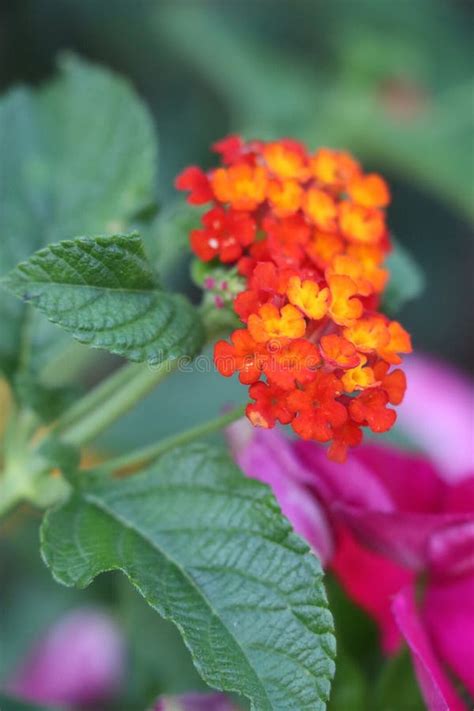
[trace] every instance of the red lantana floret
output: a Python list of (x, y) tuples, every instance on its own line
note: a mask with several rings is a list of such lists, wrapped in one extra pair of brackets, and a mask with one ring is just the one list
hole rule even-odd
[(255, 221), (248, 213), (231, 210), (225, 210), (220, 207), (214, 207), (202, 217), (203, 229), (193, 230), (190, 236), (191, 246), (195, 254), (203, 261), (207, 262), (217, 257), (223, 263), (233, 263), (242, 256), (243, 250), (254, 241), (256, 229)]
[(221, 374), (228, 377), (237, 372), (242, 383), (248, 385), (251, 401), (246, 414), (254, 426), (273, 427), (277, 423), (288, 424), (303, 438), (330, 443), (328, 457), (343, 462), (348, 449), (361, 443), (363, 428), (383, 433), (395, 423), (396, 413), (390, 406), (401, 403), (407, 383), (402, 369), (391, 369), (402, 362), (401, 354), (411, 352), (410, 336), (397, 321), (391, 321), (379, 311), (380, 296), (389, 276), (383, 262), (391, 248), (385, 210), (390, 201), (390, 189), (381, 175), (364, 173), (359, 163), (349, 153), (322, 148), (311, 154), (302, 143), (292, 140), (246, 142), (235, 134), (215, 143), (213, 149), (220, 157), (222, 165), (206, 173), (197, 167), (186, 168), (176, 180), (177, 188), (189, 191), (188, 201), (194, 204), (210, 203), (200, 229), (191, 231), (191, 249), (200, 260), (235, 267), (245, 286), (234, 298), (234, 309), (244, 326), (231, 334), (231, 343), (221, 340), (215, 346), (215, 364)]

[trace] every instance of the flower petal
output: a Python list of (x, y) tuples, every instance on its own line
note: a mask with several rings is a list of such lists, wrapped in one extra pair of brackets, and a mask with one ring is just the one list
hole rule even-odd
[(392, 598), (398, 591), (414, 579), (413, 573), (383, 557), (364, 548), (346, 531), (341, 528), (336, 553), (331, 563), (331, 568), (350, 597), (354, 601), (375, 619), (380, 629), (382, 647), (386, 653), (394, 653), (399, 646), (400, 634), (394, 621), (390, 607)]
[(411, 652), (416, 673), (421, 690), (429, 711), (468, 711), (457, 695), (435, 654), (417, 611), (412, 587), (407, 587), (394, 598), (392, 608), (397, 624), (409, 647)]
[(430, 631), (434, 646), (438, 654), (464, 684), (471, 694), (474, 695), (474, 574), (446, 580), (442, 580), (430, 583), (426, 591), (423, 609), (423, 617), (426, 628)]
[(463, 575), (474, 572), (474, 514), (471, 519), (465, 522), (446, 527), (431, 536), (428, 547), (428, 556), (431, 570), (439, 575)]
[(473, 469), (473, 458), (472, 437), (474, 422), (474, 388), (472, 382), (460, 372), (441, 362), (431, 358), (410, 355), (403, 363), (409, 385), (402, 405), (398, 411), (398, 424), (408, 432), (429, 454), (438, 465), (448, 481), (461, 480), (466, 472)]
[(433, 514), (394, 512), (384, 512), (370, 511), (334, 502), (332, 510), (337, 519), (349, 527), (358, 540), (372, 550), (381, 554), (402, 565), (421, 572), (431, 564), (430, 547), (430, 541), (432, 536), (452, 526), (468, 523), (472, 517), (468, 514)]
[(448, 488), (433, 465), (424, 457), (386, 445), (374, 445), (370, 444), (358, 449), (355, 456), (366, 465), (387, 491), (399, 511), (414, 512), (430, 512), (441, 510)]
[(341, 464), (328, 460), (322, 447), (312, 442), (294, 441), (293, 447), (301, 464), (311, 473), (311, 480), (315, 489), (324, 502), (329, 506), (334, 502), (338, 501), (370, 510), (374, 509), (378, 511), (393, 511), (395, 507), (391, 497), (386, 488), (379, 480), (372, 470), (367, 467), (359, 458), (351, 454), (345, 463)]
[(111, 617), (102, 611), (94, 609), (77, 609), (67, 614), (51, 627), (9, 684), (9, 691), (29, 700), (41, 703), (83, 705), (106, 700), (115, 694), (125, 673), (125, 652), (122, 634)]

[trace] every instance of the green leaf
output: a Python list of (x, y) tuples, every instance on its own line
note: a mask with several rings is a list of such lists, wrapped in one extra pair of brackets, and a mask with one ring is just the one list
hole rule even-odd
[[(152, 121), (146, 109), (125, 81), (108, 71), (68, 55), (60, 62), (60, 76), (38, 91), (15, 89), (0, 100), (0, 277), (45, 244), (79, 234), (125, 231), (138, 213), (154, 201), (156, 142)], [(28, 354), (33, 370), (50, 361), (54, 352), (63, 348), (69, 339), (40, 316), (30, 325), (24, 305), (3, 294), (0, 303), (0, 321), (2, 328), (0, 347), (0, 369), (9, 374), (16, 370), (20, 352)]]
[(392, 315), (398, 311), (408, 302), (418, 297), (422, 292), (425, 286), (425, 277), (420, 267), (406, 248), (401, 245), (399, 241), (393, 238), (393, 250), (386, 261), (385, 265), (390, 273), (390, 279), (383, 296), (383, 310)]
[(320, 565), (304, 543), (290, 530), (267, 486), (242, 476), (226, 453), (208, 446), (198, 445), (172, 451), (147, 472), (123, 480), (97, 483), (77, 492), (62, 507), (47, 514), (42, 527), (42, 553), (55, 578), (64, 585), (86, 587), (100, 572), (121, 569), (152, 607), (177, 625), (205, 682), (218, 689), (238, 692), (250, 698), (254, 711), (316, 711), (325, 709), (334, 670), (335, 647), (332, 621), (324, 591)]
[(203, 329), (196, 311), (182, 296), (163, 292), (145, 254), (141, 237), (135, 233), (110, 237), (84, 237), (58, 243), (37, 252), (29, 260), (18, 265), (2, 282), (5, 286), (24, 301), (31, 303), (55, 323), (70, 333), (81, 342), (125, 357), (133, 361), (146, 361), (153, 366), (169, 358), (195, 354), (201, 346), (204, 338)]

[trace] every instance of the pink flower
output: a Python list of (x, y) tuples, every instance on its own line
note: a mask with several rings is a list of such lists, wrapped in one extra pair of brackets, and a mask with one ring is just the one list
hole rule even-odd
[(407, 432), (414, 442), (427, 452), (431, 459), (438, 465), (442, 476), (451, 480), (461, 478), (474, 467), (473, 441), (474, 427), (474, 385), (468, 377), (444, 363), (431, 357), (412, 355), (404, 359), (404, 368), (407, 378), (408, 386), (403, 403), (398, 409), (397, 427)]
[(47, 704), (64, 704), (85, 706), (107, 701), (116, 694), (125, 673), (125, 649), (124, 640), (118, 627), (111, 617), (101, 610), (84, 608), (69, 612), (50, 628), (18, 670), (8, 686), (8, 691), (22, 698), (35, 702)]
[[(448, 484), (430, 463), (418, 456), (400, 452), (388, 446), (365, 446), (354, 453), (345, 465), (339, 468), (308, 443), (294, 443), (302, 464), (313, 471), (315, 492), (323, 499), (339, 537), (335, 555), (331, 562), (332, 568), (349, 594), (374, 617), (381, 627), (383, 644), (387, 651), (396, 650), (400, 631), (411, 648), (421, 686), (430, 709), (464, 709), (442, 667), (447, 665), (473, 695), (474, 690), (474, 472), (460, 483)], [(424, 592), (419, 610), (413, 601), (415, 582), (419, 573), (424, 575)], [(359, 482), (360, 489), (355, 497), (353, 482)], [(427, 678), (433, 679), (429, 694)], [(343, 484), (342, 473), (351, 484)], [(438, 693), (438, 703), (431, 701)]]
[(205, 694), (201, 693), (190, 693), (177, 696), (163, 696), (158, 699), (152, 711), (239, 711), (224, 694), (217, 693)]
[[(469, 405), (473, 387), (461, 388), (463, 380), (454, 373), (419, 360), (412, 360), (416, 395), (412, 400), (413, 412), (406, 411), (401, 423), (412, 430), (413, 439), (423, 442), (433, 453), (434, 464), (424, 457), (400, 451), (388, 446), (365, 446), (353, 451), (345, 465), (329, 462), (322, 447), (310, 442), (286, 440), (277, 430), (255, 432), (250, 440), (237, 442), (236, 425), (231, 439), (237, 461), (246, 473), (270, 484), (284, 513), (334, 572), (349, 595), (377, 620), (386, 652), (396, 651), (403, 636), (410, 648), (420, 686), (430, 711), (460, 711), (467, 708), (450, 682), (453, 674), (474, 697), (474, 468), (468, 454), (472, 447), (472, 432), (466, 424), (473, 420)], [(421, 600), (415, 603), (415, 587), (420, 583), (422, 592)], [(436, 392), (420, 387), (429, 382)], [(451, 464), (444, 470), (439, 465), (447, 462)], [(443, 383), (451, 389), (442, 391)], [(450, 402), (446, 407), (440, 397)]]

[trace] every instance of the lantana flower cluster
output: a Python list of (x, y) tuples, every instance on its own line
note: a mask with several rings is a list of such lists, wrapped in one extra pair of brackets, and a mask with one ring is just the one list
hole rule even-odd
[(249, 387), (250, 402), (245, 412), (253, 425), (271, 429), (276, 423), (289, 424), (301, 438), (330, 444), (328, 457), (343, 462), (348, 448), (361, 443), (363, 427), (379, 434), (392, 428), (397, 415), (390, 406), (401, 403), (407, 383), (402, 369), (392, 367), (401, 363), (401, 354), (411, 352), (410, 336), (397, 321), (390, 320), (379, 311), (380, 297), (389, 276), (382, 264), (391, 248), (385, 210), (390, 201), (390, 190), (381, 175), (364, 173), (359, 163), (347, 152), (322, 148), (311, 154), (296, 140), (244, 142), (239, 136), (230, 136), (213, 145), (223, 165), (206, 172), (195, 166), (187, 167), (176, 179), (176, 188), (189, 191), (188, 202), (198, 205), (210, 203), (210, 209), (202, 216), (202, 228), (191, 231), (189, 244), (200, 261), (228, 265), (240, 273), (245, 287), (233, 300), (233, 308), (243, 324), (226, 340), (217, 341), (214, 355), (216, 367), (226, 378), (238, 372), (240, 381)]

